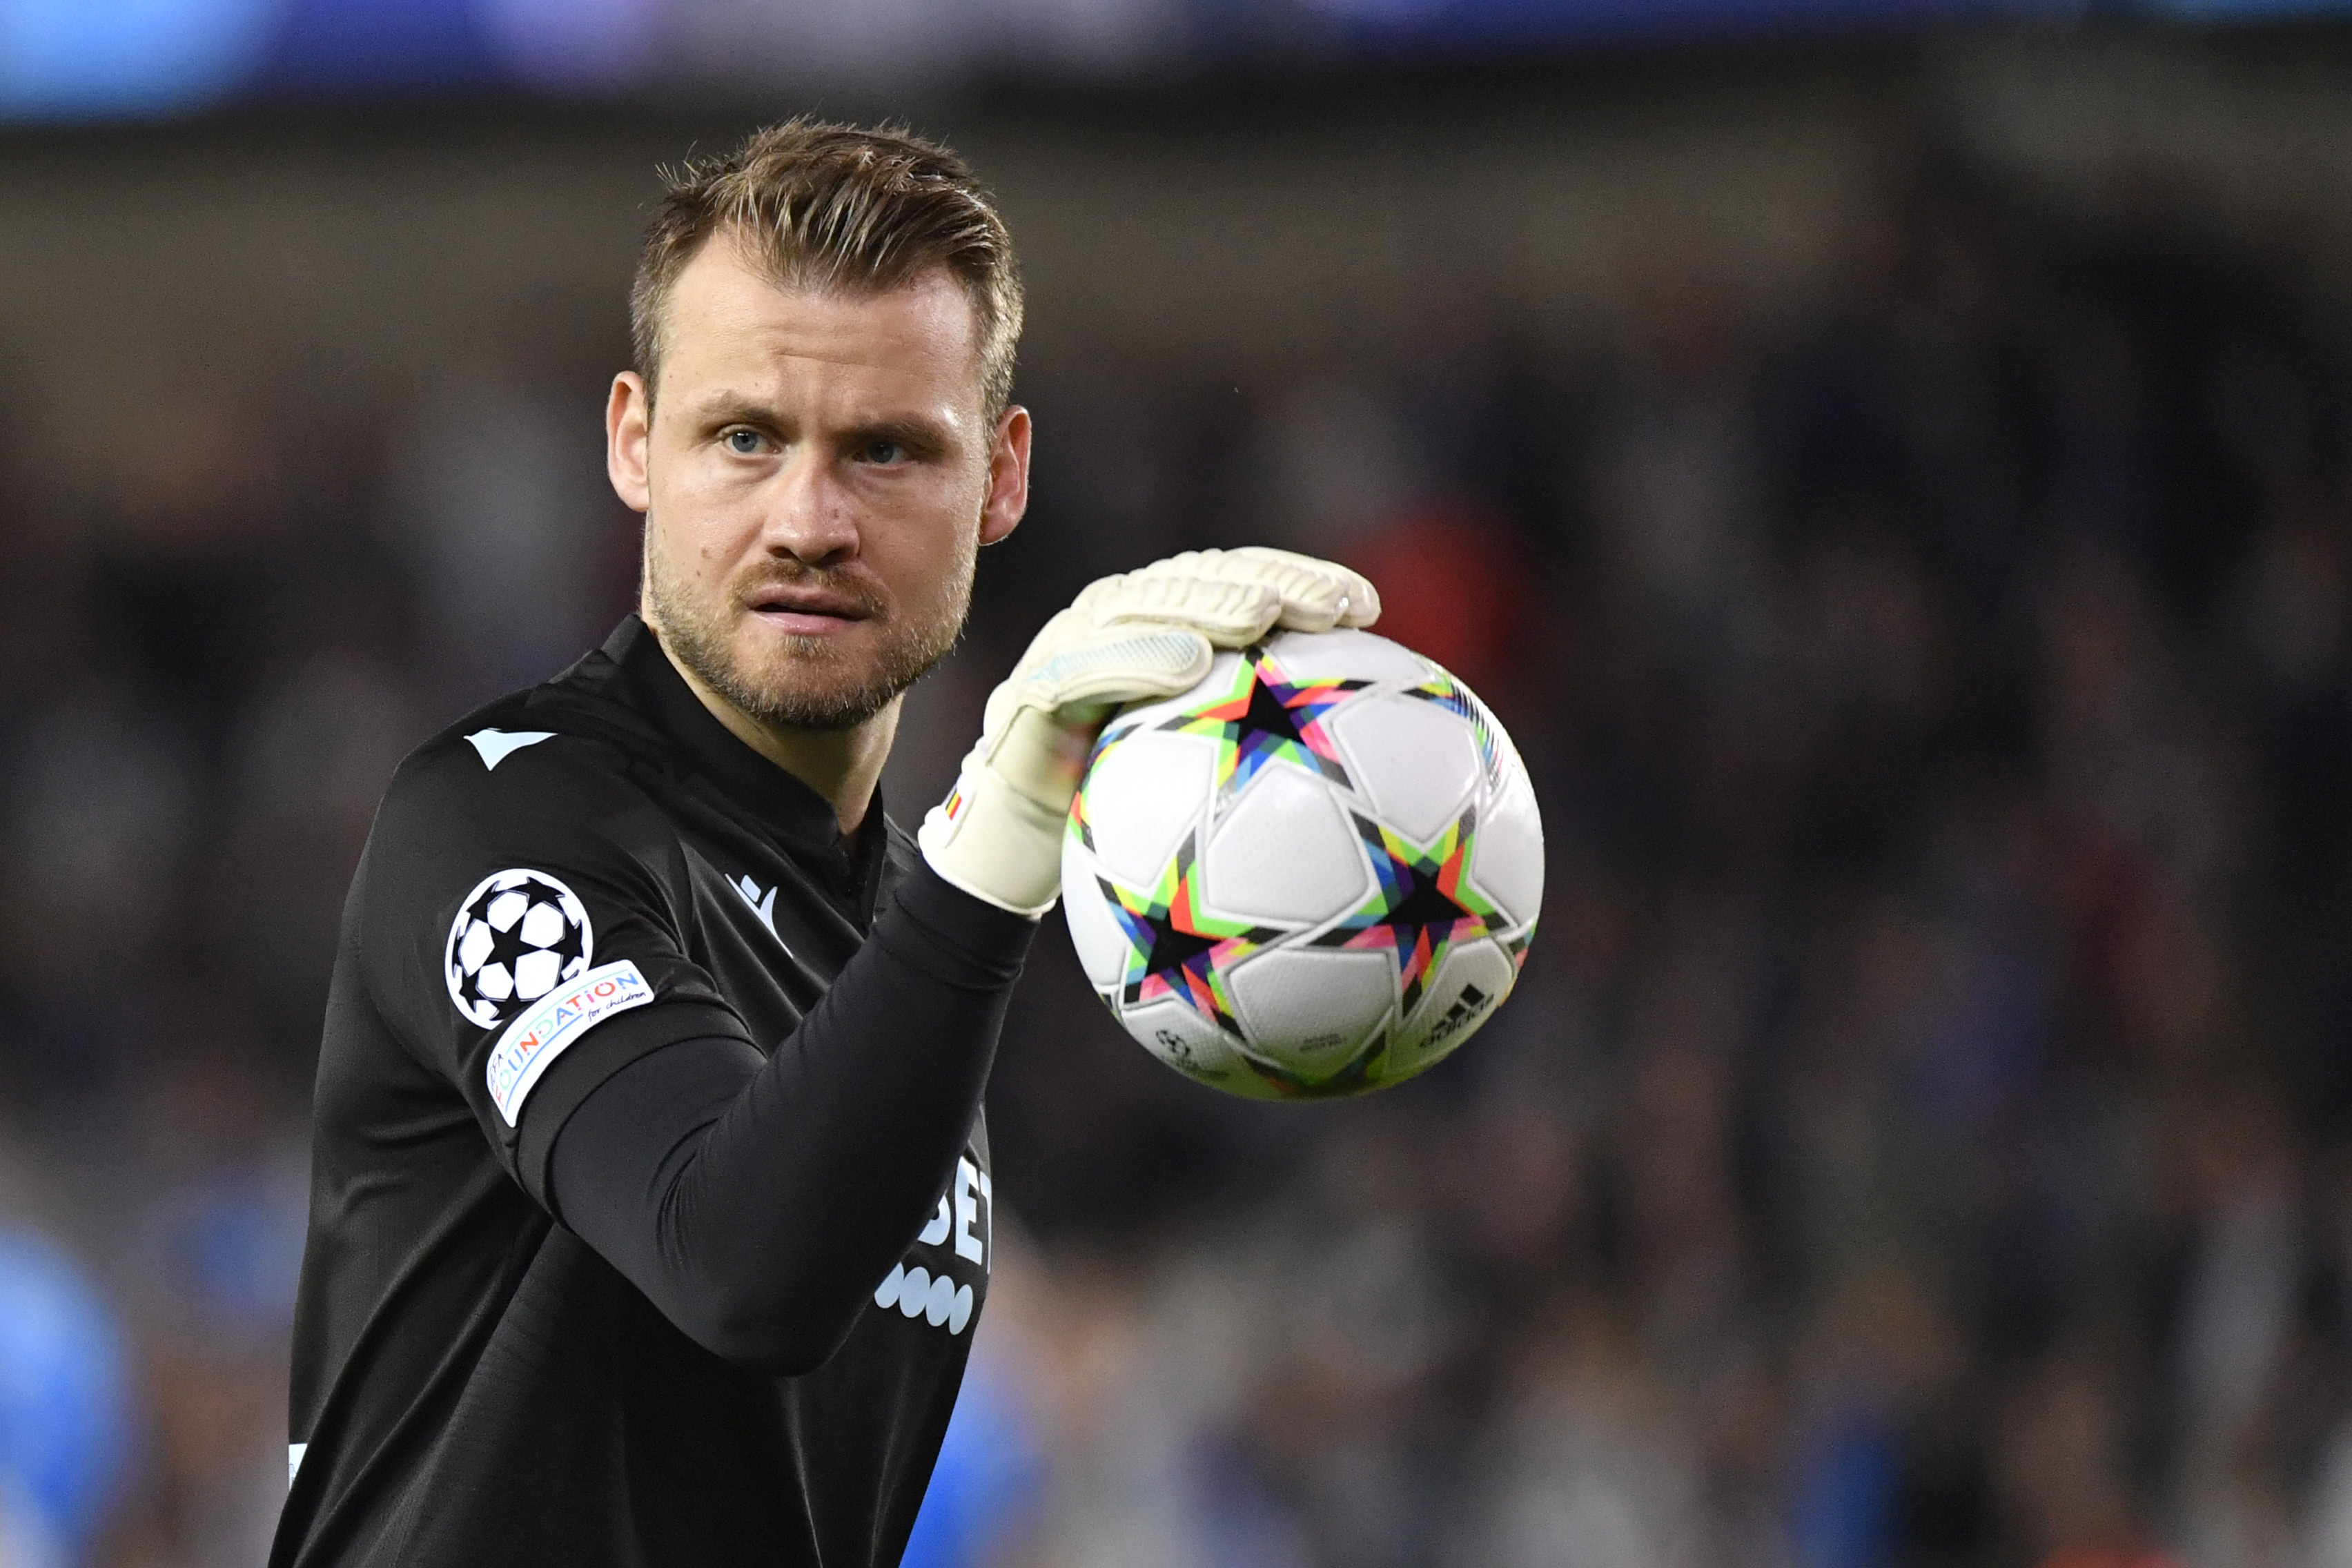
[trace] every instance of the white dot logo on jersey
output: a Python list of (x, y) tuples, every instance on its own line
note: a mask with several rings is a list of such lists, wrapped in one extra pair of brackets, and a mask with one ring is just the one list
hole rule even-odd
[(959, 1285), (944, 1271), (935, 1277), (920, 1264), (909, 1269), (902, 1264), (895, 1268), (876, 1292), (876, 1305), (886, 1310), (895, 1307), (908, 1319), (922, 1318), (933, 1327), (945, 1327), (950, 1334), (961, 1334), (969, 1322), (976, 1301), (971, 1284)]
[(584, 906), (567, 886), (549, 874), (526, 868), (511, 868), (484, 879), (464, 900), (450, 930), (445, 952), (445, 973), (449, 994), (460, 1014), (482, 1028), (497, 1028), (530, 1004), (586, 972), (593, 952), (593, 931)]
[[(967, 1156), (960, 1160), (950, 1190), (940, 1197), (933, 1217), (917, 1239), (918, 1250), (943, 1247), (952, 1235), (954, 1256), (988, 1268), (987, 1237), (992, 1228), (992, 1180)], [(977, 1301), (972, 1285), (955, 1281), (935, 1253), (939, 1268), (900, 1262), (879, 1285), (873, 1296), (877, 1309), (896, 1309), (908, 1320), (919, 1319), (959, 1336), (969, 1323)]]

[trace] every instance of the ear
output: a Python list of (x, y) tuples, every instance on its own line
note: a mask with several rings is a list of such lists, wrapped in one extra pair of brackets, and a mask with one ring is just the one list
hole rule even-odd
[(614, 378), (605, 415), (608, 478), (620, 500), (634, 510), (646, 512), (650, 504), (647, 452), (652, 413), (651, 395), (642, 378), (634, 372), (622, 372)]
[(1027, 501), (1032, 426), (1029, 412), (1017, 405), (1007, 409), (998, 422), (990, 456), (990, 487), (982, 515), (979, 542), (983, 545), (995, 543), (1011, 533), (1024, 515)]

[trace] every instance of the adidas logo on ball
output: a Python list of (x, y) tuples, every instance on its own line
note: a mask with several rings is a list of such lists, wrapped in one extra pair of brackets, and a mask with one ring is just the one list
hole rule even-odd
[(1434, 1046), (1449, 1039), (1452, 1036), (1475, 1023), (1493, 998), (1473, 984), (1465, 986), (1454, 1004), (1430, 1031), (1430, 1043)]

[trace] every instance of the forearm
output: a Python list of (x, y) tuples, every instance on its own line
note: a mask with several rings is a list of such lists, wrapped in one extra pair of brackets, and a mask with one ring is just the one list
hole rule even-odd
[(929, 1219), (975, 1119), (1012, 986), (1035, 925), (958, 891), (926, 870), (912, 876), (822, 1003), (765, 1061), (740, 1041), (687, 1041), (634, 1063), (592, 1093), (557, 1137), (551, 1182), (558, 1215), (696, 1342), (733, 1362), (790, 1374), (821, 1364), (847, 1332), (862, 1302)]

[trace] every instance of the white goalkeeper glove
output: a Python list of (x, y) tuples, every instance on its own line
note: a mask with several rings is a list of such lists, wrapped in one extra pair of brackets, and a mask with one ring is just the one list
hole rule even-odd
[(1364, 577), (1341, 566), (1281, 550), (1248, 547), (1185, 552), (1133, 572), (1099, 579), (1047, 623), (987, 704), (982, 736), (964, 760), (953, 792), (927, 814), (917, 838), (927, 861), (940, 877), (974, 896), (1012, 912), (1034, 917), (1050, 909), (1059, 894), (1060, 837), (1093, 742), (1111, 713), (1121, 704), (1181, 693), (1207, 674), (1216, 647), (1243, 647), (1277, 628), (1314, 631), (1368, 626), (1379, 616), (1378, 594)]

